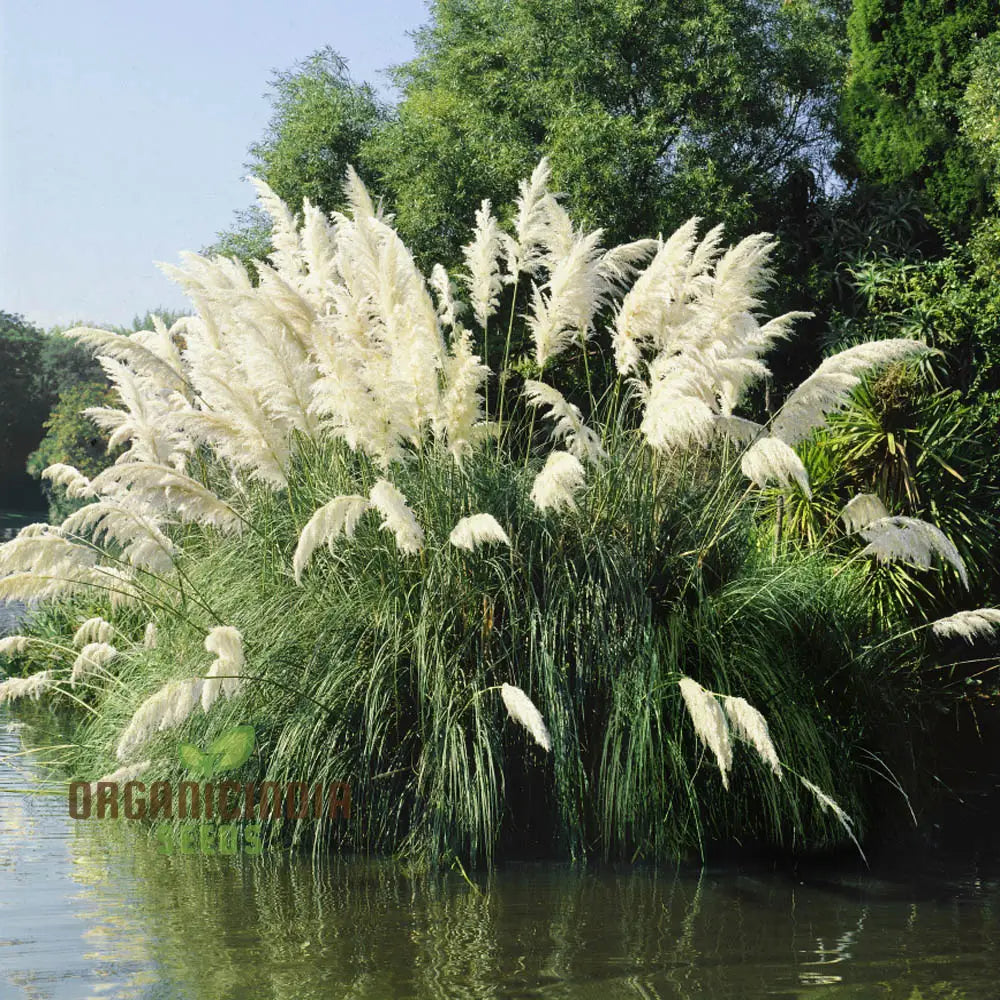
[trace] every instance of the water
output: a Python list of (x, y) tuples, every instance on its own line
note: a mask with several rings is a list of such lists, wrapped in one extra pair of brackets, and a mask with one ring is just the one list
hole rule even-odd
[[(920, 881), (846, 873), (808, 876), (729, 870), (576, 869), (552, 864), (508, 864), (490, 878), (472, 875), (473, 889), (459, 872), (411, 877), (385, 861), (331, 859), (319, 865), (281, 853), (253, 857), (162, 856), (159, 843), (141, 823), (69, 819), (65, 798), (28, 793), (44, 784), (46, 749), (15, 757), (27, 733), (33, 746), (59, 738), (0, 714), (0, 997), (33, 1000), (282, 1000), (430, 998), (566, 998), (599, 1000), (673, 998), (883, 998), (909, 1000), (995, 1000), (1000, 991), (1000, 881), (974, 869), (946, 877), (922, 873)], [(47, 711), (30, 712), (34, 725), (52, 725)]]

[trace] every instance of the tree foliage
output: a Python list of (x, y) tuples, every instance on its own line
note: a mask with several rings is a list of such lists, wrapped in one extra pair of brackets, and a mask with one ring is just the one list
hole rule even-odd
[(435, 0), (429, 25), (417, 34), (418, 57), (395, 72), (404, 95), (396, 118), (364, 145), (364, 161), (393, 198), (400, 228), (427, 258), (451, 259), (482, 197), (512, 198), (516, 183), (544, 152), (550, 156), (557, 185), (567, 194), (567, 205), (585, 225), (605, 223), (612, 241), (672, 228), (693, 212), (746, 227), (762, 200), (797, 169), (821, 163), (828, 145), (843, 51), (840, 39), (843, 11), (839, 3), (678, 0), (600, 0), (585, 4), (561, 0)]
[(842, 114), (849, 142), (844, 159), (862, 176), (886, 185), (910, 188), (920, 193), (929, 211), (956, 234), (966, 235), (972, 221), (982, 218), (991, 205), (986, 174), (961, 124), (963, 101), (972, 76), (976, 43), (997, 28), (997, 10), (994, 0), (856, 0), (848, 24), (852, 59)]
[[(108, 435), (82, 412), (86, 407), (113, 406), (117, 397), (106, 381), (75, 384), (63, 391), (44, 424), (45, 435), (36, 449), (28, 458), (27, 471), (38, 479), (46, 467), (59, 463), (73, 466), (90, 479), (113, 461), (114, 457), (107, 454)], [(67, 499), (65, 488), (42, 482), (42, 490), (49, 504), (49, 516), (52, 523), (59, 523), (83, 502)]]
[(330, 48), (326, 46), (288, 70), (275, 73), (271, 81), (269, 97), (273, 112), (264, 137), (249, 148), (250, 159), (246, 165), (253, 174), (265, 180), (274, 191), (295, 210), (300, 210), (304, 198), (328, 212), (343, 205), (341, 188), (347, 164), (359, 164), (361, 147), (385, 119), (386, 113), (372, 86), (354, 83), (348, 75), (346, 62)]

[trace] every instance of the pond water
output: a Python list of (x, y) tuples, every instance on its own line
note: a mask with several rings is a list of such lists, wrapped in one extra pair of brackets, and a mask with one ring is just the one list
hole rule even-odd
[(58, 742), (58, 732), (44, 732), (48, 713), (32, 712), (30, 725), (0, 713), (0, 997), (34, 1000), (273, 1000), (435, 998), (645, 998), (902, 998), (906, 1000), (993, 1000), (1000, 995), (1000, 881), (970, 866), (959, 874), (899, 878), (843, 871), (812, 875), (729, 869), (576, 868), (551, 864), (508, 864), (490, 876), (410, 876), (389, 862), (332, 858), (319, 863), (279, 852), (253, 856), (162, 855), (162, 845), (140, 822), (72, 821), (64, 795), (39, 795), (46, 778), (46, 743)]

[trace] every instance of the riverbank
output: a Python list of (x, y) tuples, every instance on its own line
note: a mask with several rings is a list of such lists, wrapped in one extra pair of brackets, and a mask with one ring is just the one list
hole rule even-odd
[[(490, 876), (449, 870), (417, 877), (392, 862), (353, 857), (311, 858), (277, 851), (261, 857), (164, 854), (150, 828), (135, 822), (73, 823), (61, 797), (31, 794), (45, 787), (44, 746), (59, 740), (41, 703), (18, 715), (18, 724), (0, 709), (0, 925), (18, 930), (0, 940), (0, 992), (43, 1000), (72, 1000), (96, 994), (121, 1000), (162, 994), (180, 1000), (239, 1000), (244, 997), (307, 1000), (347, 995), (361, 999), (534, 996), (560, 1000), (623, 1000), (640, 996), (756, 1000), (821, 988), (830, 1000), (870, 997), (909, 1000), (916, 996), (987, 1000), (995, 995), (995, 957), (1000, 949), (1000, 879), (983, 865), (864, 868), (859, 863), (802, 865), (795, 871), (727, 864), (708, 868), (502, 863)], [(35, 750), (24, 753), (23, 734)]]

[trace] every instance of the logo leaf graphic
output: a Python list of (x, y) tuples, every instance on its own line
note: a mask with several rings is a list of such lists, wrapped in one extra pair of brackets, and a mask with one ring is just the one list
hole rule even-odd
[(208, 749), (208, 755), (213, 758), (215, 772), (233, 770), (239, 767), (248, 760), (254, 750), (255, 742), (255, 735), (254, 728), (249, 725), (241, 725), (224, 732), (211, 743)]
[(248, 760), (254, 750), (255, 742), (254, 728), (248, 724), (232, 728), (221, 734), (211, 743), (207, 751), (203, 752), (195, 745), (183, 743), (179, 747), (179, 758), (187, 769), (207, 779), (213, 778), (217, 773), (236, 769)]
[(191, 744), (181, 743), (179, 749), (180, 762), (189, 770), (206, 778), (211, 778), (213, 769), (211, 756), (203, 753), (199, 748)]

